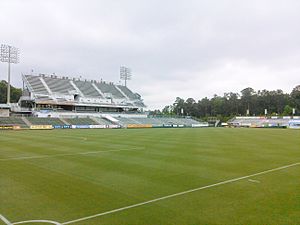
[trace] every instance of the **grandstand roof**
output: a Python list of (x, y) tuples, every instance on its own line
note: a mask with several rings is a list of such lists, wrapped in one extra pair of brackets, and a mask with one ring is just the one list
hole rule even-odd
[(53, 104), (57, 103), (70, 104), (81, 104), (114, 105), (127, 106), (133, 108), (144, 108), (145, 106), (139, 94), (132, 92), (128, 87), (120, 85), (115, 85), (114, 83), (110, 82), (99, 81), (64, 77), (60, 77), (53, 75), (48, 76), (43, 74), (37, 76), (33, 75), (23, 75), (23, 78), (25, 85), (28, 89), (32, 97), (36, 102)]

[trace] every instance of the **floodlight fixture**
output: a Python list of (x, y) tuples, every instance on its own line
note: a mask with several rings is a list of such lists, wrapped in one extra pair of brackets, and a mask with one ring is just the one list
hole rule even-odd
[(131, 69), (127, 67), (123, 66), (121, 66), (120, 69), (120, 79), (125, 81), (125, 86), (127, 86), (127, 80), (131, 80), (132, 76)]
[(15, 64), (19, 63), (19, 49), (15, 47), (9, 45), (1, 44), (0, 55), (0, 61), (3, 62), (8, 63), (8, 68), (7, 93), (7, 104), (11, 103), (10, 102), (10, 65), (11, 63)]

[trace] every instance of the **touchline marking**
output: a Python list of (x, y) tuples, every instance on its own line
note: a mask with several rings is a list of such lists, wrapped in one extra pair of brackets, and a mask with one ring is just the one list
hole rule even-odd
[(300, 162), (299, 162), (291, 164), (280, 167), (267, 170), (253, 174), (228, 180), (209, 185), (181, 192), (165, 196), (147, 201), (131, 205), (116, 209), (85, 217), (61, 223), (61, 225), (64, 225), (78, 222), (83, 221), (94, 218), (99, 217), (110, 214), (122, 211), (129, 209), (152, 203), (171, 198), (178, 196), (184, 195), (190, 193), (205, 189), (230, 183), (245, 179), (256, 176), (284, 169), (295, 166), (300, 165)]
[(7, 225), (12, 225), (12, 223), (6, 219), (3, 215), (0, 214), (0, 220), (1, 220)]
[(33, 159), (49, 158), (63, 156), (83, 155), (94, 154), (96, 154), (110, 152), (128, 151), (133, 151), (145, 149), (142, 147), (138, 148), (134, 148), (122, 149), (111, 150), (103, 151), (91, 151), (87, 152), (73, 153), (55, 154), (51, 155), (31, 156), (17, 157), (12, 158), (0, 159), (0, 161), (20, 160)]

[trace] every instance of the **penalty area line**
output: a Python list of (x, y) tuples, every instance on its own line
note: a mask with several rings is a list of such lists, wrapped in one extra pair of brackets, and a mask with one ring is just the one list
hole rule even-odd
[(11, 225), (13, 224), (2, 215), (0, 213), (0, 220), (1, 220), (7, 225)]
[(61, 223), (61, 225), (65, 225), (83, 221), (106, 215), (111, 214), (129, 209), (145, 205), (163, 200), (179, 196), (206, 189), (226, 184), (231, 183), (249, 178), (269, 173), (276, 171), (282, 170), (287, 168), (296, 166), (300, 165), (300, 162), (296, 162), (298, 163), (295, 163), (279, 167), (252, 174), (240, 177), (227, 180), (213, 184), (196, 188), (181, 192), (161, 197), (147, 201), (131, 205), (116, 209), (96, 214), (69, 221), (68, 221)]
[(13, 223), (11, 225), (23, 224), (30, 223), (45, 223), (57, 225), (61, 225), (61, 223), (55, 221), (47, 220), (30, 220), (26, 221), (22, 221)]

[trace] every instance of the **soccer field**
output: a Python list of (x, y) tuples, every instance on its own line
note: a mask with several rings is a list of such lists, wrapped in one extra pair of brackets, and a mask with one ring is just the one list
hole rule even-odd
[(0, 132), (0, 215), (0, 224), (34, 224), (26, 221), (39, 220), (48, 220), (49, 223), (33, 223), (36, 224), (71, 224), (78, 225), (109, 224), (148, 224), (173, 224), (287, 224), (300, 224), (300, 131), (284, 129), (228, 129), (224, 128), (190, 129), (172, 129), (64, 130), (38, 131)]

